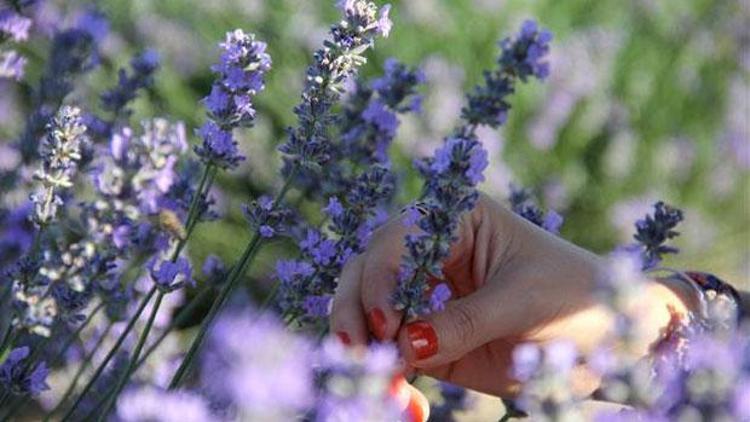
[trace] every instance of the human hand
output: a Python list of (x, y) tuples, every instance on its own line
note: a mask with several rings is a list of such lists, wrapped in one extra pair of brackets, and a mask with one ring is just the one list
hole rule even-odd
[[(601, 258), (539, 228), (517, 216), (483, 194), (475, 209), (462, 217), (450, 255), (444, 262), (444, 275), (453, 295), (443, 311), (430, 314), (419, 320), (403, 322), (401, 313), (394, 310), (390, 301), (404, 250), (404, 235), (418, 228), (405, 226), (402, 215), (392, 219), (375, 233), (366, 251), (355, 258), (344, 268), (335, 297), (331, 319), (331, 331), (350, 344), (366, 344), (371, 334), (380, 341), (396, 341), (406, 364), (422, 373), (472, 389), (503, 397), (512, 397), (517, 393), (519, 385), (509, 372), (514, 346), (527, 342), (542, 344), (562, 339), (572, 340), (583, 354), (593, 351), (614, 329), (612, 317), (596, 291), (596, 284), (605, 266)], [(659, 333), (670, 321), (668, 306), (685, 313), (688, 294), (678, 286), (656, 281), (648, 286), (634, 312), (638, 317), (637, 324), (647, 340), (631, 352), (646, 355), (650, 342), (659, 338)], [(590, 393), (599, 385), (583, 361), (574, 373), (575, 388), (582, 396)]]

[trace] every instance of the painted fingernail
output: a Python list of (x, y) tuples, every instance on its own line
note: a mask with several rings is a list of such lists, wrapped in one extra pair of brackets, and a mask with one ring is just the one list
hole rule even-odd
[(385, 334), (386, 322), (385, 315), (382, 309), (376, 307), (367, 313), (367, 318), (370, 330), (377, 339), (381, 341), (385, 339)]
[(342, 331), (338, 331), (337, 333), (336, 331), (336, 335), (339, 339), (344, 345), (351, 345), (351, 339), (347, 333)]
[(438, 343), (436, 334), (432, 326), (428, 323), (424, 321), (417, 321), (411, 323), (406, 326), (409, 342), (417, 360), (420, 360), (428, 358), (434, 355), (438, 352)]

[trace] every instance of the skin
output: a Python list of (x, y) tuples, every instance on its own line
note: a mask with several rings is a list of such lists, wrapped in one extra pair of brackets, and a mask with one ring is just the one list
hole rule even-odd
[[(599, 346), (614, 330), (612, 315), (595, 291), (605, 267), (604, 259), (537, 227), (514, 214), (486, 195), (482, 195), (475, 209), (462, 218), (450, 256), (443, 262), (446, 280), (453, 294), (444, 311), (431, 314), (423, 318), (436, 332), (438, 353), (424, 359), (418, 359), (408, 337), (407, 325), (415, 321), (403, 321), (400, 313), (393, 310), (390, 301), (401, 259), (404, 254), (403, 239), (406, 232), (415, 230), (404, 225), (402, 216), (395, 217), (375, 233), (366, 251), (354, 259), (344, 268), (336, 294), (330, 322), (332, 332), (345, 333), (354, 345), (366, 345), (376, 332), (383, 335), (377, 340), (396, 342), (409, 372), (413, 371), (499, 397), (512, 398), (518, 393), (519, 383), (510, 376), (512, 350), (519, 344), (529, 342), (542, 345), (564, 339), (574, 342), (585, 357)], [(625, 351), (637, 358), (647, 355), (651, 344), (659, 339), (669, 323), (672, 313), (684, 314), (698, 306), (696, 294), (682, 283), (666, 280), (648, 280), (645, 288), (629, 305), (630, 314), (634, 316), (639, 341)], [(582, 396), (587, 396), (599, 386), (599, 381), (588, 369), (584, 360), (574, 374), (574, 389)], [(368, 314), (378, 307), (385, 315), (384, 329), (368, 325)]]

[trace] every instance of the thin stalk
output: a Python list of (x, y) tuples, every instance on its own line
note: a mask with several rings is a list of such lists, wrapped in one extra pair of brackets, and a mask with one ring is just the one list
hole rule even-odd
[(118, 381), (114, 390), (114, 393), (106, 403), (103, 409), (99, 412), (99, 416), (96, 418), (97, 422), (102, 422), (106, 417), (115, 402), (118, 395), (122, 390), (128, 381), (130, 373), (133, 371), (148, 337), (151, 327), (152, 327), (165, 294), (162, 290), (158, 292), (152, 311), (145, 327), (141, 335), (138, 343), (129, 362), (127, 369), (122, 373)]
[(98, 312), (104, 307), (104, 303), (100, 302), (92, 311), (83, 323), (71, 334), (65, 344), (54, 358), (50, 361), (50, 366), (56, 366), (61, 360), (69, 348), (79, 337), (81, 333), (88, 325), (93, 319)]
[[(170, 391), (180, 385), (192, 365), (197, 353), (203, 342), (209, 327), (221, 308), (235, 288), (238, 282), (245, 271), (247, 266), (255, 255), (255, 251), (261, 243), (261, 237), (257, 229), (243, 254), (238, 264), (233, 269), (228, 276), (228, 280), (215, 300), (200, 327), (197, 336), (193, 341), (189, 350), (172, 379), (169, 386)], [(291, 187), (296, 171), (293, 169), (288, 175), (280, 191), (275, 198), (271, 209), (275, 209), (284, 198)]]
[(15, 331), (12, 323), (10, 323), (3, 338), (2, 344), (0, 347), (0, 358), (4, 357), (5, 353), (9, 347), (12, 347), (12, 343), (14, 343), (15, 339), (18, 335), (18, 331)]
[(103, 361), (99, 366), (92, 377), (74, 403), (62, 419), (62, 421), (70, 420), (75, 410), (81, 403), (83, 399), (93, 386), (95, 382), (102, 373), (107, 365), (117, 352), (127, 336), (134, 327), (136, 322), (149, 302), (158, 289), (154, 286), (144, 297), (134, 315), (130, 320), (124, 331), (119, 337), (115, 344), (110, 350)]
[(224, 285), (218, 296), (214, 301), (208, 313), (204, 319), (200, 327), (197, 335), (175, 374), (172, 379), (169, 386), (170, 390), (175, 389), (183, 380), (191, 366), (196, 355), (213, 320), (235, 287), (240, 278), (239, 274), (243, 273), (246, 265), (251, 255), (254, 255), (254, 251), (260, 242), (260, 236), (256, 234), (246, 248), (239, 262), (228, 275), (229, 279)]
[[(188, 305), (181, 309), (170, 324), (149, 347), (143, 354), (138, 361), (135, 366), (129, 374), (131, 377), (145, 363), (148, 358), (158, 347), (161, 343), (175, 327), (179, 326), (187, 320), (213, 289), (213, 285), (205, 288), (194, 298), (190, 301)], [(106, 393), (94, 407), (94, 410), (98, 408), (107, 400), (111, 397), (114, 392), (114, 386)]]
[(73, 379), (60, 400), (59, 400), (57, 404), (45, 417), (44, 422), (48, 422), (53, 415), (60, 409), (74, 391), (80, 378), (96, 352), (108, 335), (114, 324), (110, 322), (105, 329), (93, 347), (83, 359)]

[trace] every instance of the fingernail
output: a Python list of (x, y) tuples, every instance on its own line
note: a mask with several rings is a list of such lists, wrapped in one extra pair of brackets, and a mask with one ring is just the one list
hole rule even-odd
[(420, 360), (428, 358), (434, 355), (438, 352), (438, 343), (436, 333), (430, 324), (424, 321), (418, 321), (410, 323), (406, 326), (409, 342), (417, 360)]
[(349, 336), (346, 332), (341, 331), (337, 331), (339, 332), (336, 332), (336, 335), (339, 339), (344, 345), (351, 345), (351, 340)]
[(375, 336), (378, 340), (382, 341), (385, 337), (385, 333), (386, 323), (385, 315), (382, 309), (376, 307), (367, 313), (367, 317), (370, 330)]

